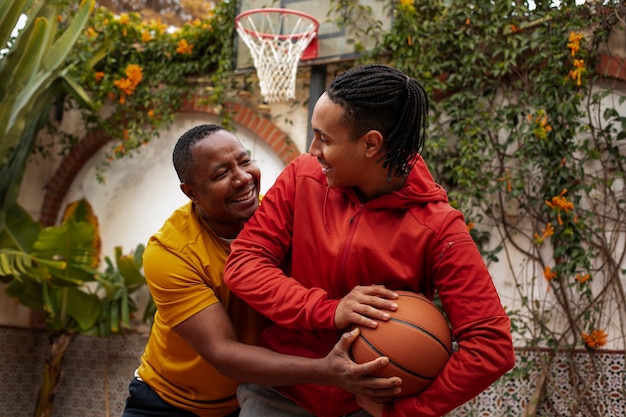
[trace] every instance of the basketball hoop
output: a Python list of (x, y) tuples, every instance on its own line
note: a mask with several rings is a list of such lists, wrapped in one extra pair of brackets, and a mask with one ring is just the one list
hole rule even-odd
[(290, 9), (274, 8), (250, 9), (238, 15), (235, 19), (236, 29), (238, 34), (249, 49), (259, 80), (262, 95), (267, 103), (295, 99), (296, 76), (299, 61), (317, 58), (317, 38), (319, 23), (315, 18), (305, 13)]

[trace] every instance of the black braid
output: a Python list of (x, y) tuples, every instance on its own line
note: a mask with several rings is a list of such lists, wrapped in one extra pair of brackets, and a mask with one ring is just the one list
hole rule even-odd
[(409, 172), (412, 168), (416, 156), (421, 153), (424, 145), (429, 104), (424, 88), (419, 82), (396, 69), (385, 65), (373, 64), (353, 68), (337, 76), (331, 83), (326, 91), (329, 98), (344, 108), (343, 120), (353, 131), (353, 141), (357, 139), (370, 130), (378, 130), (384, 136), (386, 153), (383, 159), (383, 168), (389, 167), (390, 175), (400, 176)]
[(196, 143), (205, 138), (220, 130), (224, 130), (224, 127), (214, 124), (203, 124), (194, 127), (185, 132), (178, 140), (173, 151), (173, 163), (179, 179), (183, 183), (188, 183), (192, 180), (193, 160), (191, 149)]

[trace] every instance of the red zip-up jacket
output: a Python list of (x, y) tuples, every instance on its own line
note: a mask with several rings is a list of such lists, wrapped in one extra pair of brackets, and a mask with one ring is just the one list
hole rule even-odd
[[(340, 299), (358, 285), (382, 284), (391, 289), (421, 292), (431, 299), (437, 291), (451, 324), (452, 334), (459, 346), (436, 379), (424, 390), (416, 396), (397, 399), (385, 408), (384, 416), (440, 416), (473, 398), (514, 366), (515, 360), (508, 317), (503, 309), (489, 273), (468, 231), (462, 214), (449, 205), (446, 192), (434, 181), (423, 160), (419, 158), (402, 189), (361, 204), (352, 188), (329, 188), (317, 160), (309, 154), (303, 154), (287, 166), (264, 197), (263, 202), (232, 244), (224, 277), (233, 292), (276, 323), (262, 334), (261, 344), (278, 352), (316, 358), (326, 356), (345, 329), (337, 329), (334, 324), (334, 314)], [(340, 416), (359, 410), (354, 395), (335, 387), (307, 384), (276, 388), (314, 414), (321, 417)]]

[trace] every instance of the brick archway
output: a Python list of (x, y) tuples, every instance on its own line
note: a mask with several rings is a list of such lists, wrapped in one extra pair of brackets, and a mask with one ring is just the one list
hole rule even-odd
[[(43, 226), (49, 226), (55, 224), (64, 199), (75, 178), (86, 162), (101, 148), (111, 140), (103, 131), (89, 132), (79, 142), (62, 160), (47, 184), (41, 210), (40, 220)], [(261, 116), (258, 112), (248, 107), (235, 103), (233, 110), (233, 121), (255, 133), (260, 138), (269, 145), (282, 161), (286, 165), (301, 153), (290, 138), (270, 120)], [(201, 104), (199, 98), (195, 97), (183, 104), (183, 108), (177, 113), (199, 113), (215, 115), (216, 114), (210, 106)]]

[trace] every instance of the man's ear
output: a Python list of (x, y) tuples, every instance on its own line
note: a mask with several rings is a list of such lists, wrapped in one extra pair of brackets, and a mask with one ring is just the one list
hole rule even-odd
[(180, 183), (180, 188), (183, 193), (191, 200), (195, 202), (196, 197), (194, 187), (186, 183)]
[(366, 156), (371, 157), (378, 155), (383, 149), (383, 145), (384, 139), (382, 135), (379, 131), (375, 130), (371, 130), (367, 132), (362, 138)]

